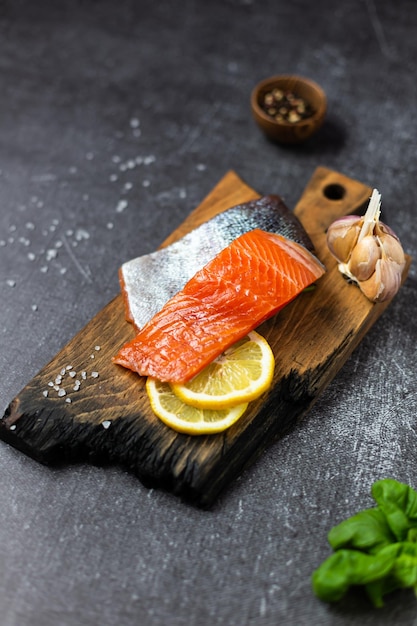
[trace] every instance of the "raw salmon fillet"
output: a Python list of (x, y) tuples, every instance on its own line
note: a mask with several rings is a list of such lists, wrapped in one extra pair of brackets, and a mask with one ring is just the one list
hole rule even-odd
[(298, 295), (301, 291), (322, 276), (325, 270), (321, 263), (302, 246), (281, 236), (255, 228), (237, 238), (210, 261), (187, 282), (183, 289), (170, 299), (163, 307), (142, 329), (133, 340), (124, 345), (112, 361), (142, 375), (151, 376), (166, 382), (187, 382), (230, 346), (277, 312)]

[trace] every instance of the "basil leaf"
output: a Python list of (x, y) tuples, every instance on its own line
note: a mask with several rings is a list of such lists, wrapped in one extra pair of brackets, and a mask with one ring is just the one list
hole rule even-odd
[(341, 599), (351, 586), (365, 585), (382, 579), (388, 575), (394, 566), (397, 551), (392, 550), (392, 546), (388, 546), (386, 550), (374, 555), (370, 555), (354, 550), (339, 550), (334, 553), (313, 572), (312, 578), (313, 590), (320, 599), (329, 602), (335, 602)]
[(413, 588), (417, 591), (417, 544), (408, 542), (403, 542), (394, 544), (388, 548), (382, 550), (380, 554), (389, 552), (391, 555), (395, 552), (396, 556), (394, 566), (386, 577), (378, 581), (367, 584), (365, 588), (368, 595), (375, 606), (379, 607), (383, 606), (383, 596), (398, 589), (405, 588)]
[(417, 492), (409, 486), (392, 479), (385, 479), (375, 482), (372, 486), (372, 494), (380, 509), (384, 514), (388, 524), (397, 541), (403, 541), (407, 539), (407, 535), (409, 530), (417, 527)]
[(358, 549), (373, 553), (378, 551), (382, 548), (393, 543), (396, 539), (391, 531), (386, 519), (384, 513), (377, 508), (373, 508), (362, 511), (337, 525), (331, 529), (328, 535), (328, 540), (332, 548), (336, 550), (343, 548), (347, 548)]

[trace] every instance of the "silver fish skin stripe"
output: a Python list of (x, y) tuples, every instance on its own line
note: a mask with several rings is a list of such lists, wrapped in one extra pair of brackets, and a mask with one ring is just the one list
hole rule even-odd
[(126, 308), (126, 316), (139, 331), (164, 305), (168, 300), (184, 287), (189, 280), (217, 254), (235, 239), (244, 233), (257, 228), (284, 236), (302, 245), (313, 252), (313, 244), (298, 219), (288, 208), (279, 196), (269, 195), (256, 200), (235, 206), (215, 216), (169, 246), (131, 260), (123, 264), (120, 269), (120, 280), (124, 292)]

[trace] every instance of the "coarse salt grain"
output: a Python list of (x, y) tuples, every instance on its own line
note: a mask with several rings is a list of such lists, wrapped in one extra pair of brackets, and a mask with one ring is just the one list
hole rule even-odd
[(49, 390), (44, 390), (43, 392), (43, 396), (46, 397), (48, 397), (49, 392), (47, 391)]
[(12, 431), (16, 430), (16, 425), (14, 424), (10, 426), (10, 430)]
[(65, 400), (66, 403), (71, 403), (72, 402), (71, 398), (67, 397)]
[(100, 345), (96, 345), (95, 348), (96, 351), (100, 351), (101, 347)]
[(111, 423), (111, 421), (109, 420), (104, 420), (102, 423), (103, 428), (108, 429), (110, 427)]
[(120, 200), (117, 205), (116, 208), (116, 212), (119, 213), (123, 212), (127, 207), (128, 206), (128, 202), (125, 200)]
[(56, 249), (48, 249), (46, 253), (46, 260), (49, 261), (50, 261), (56, 258), (58, 254)]
[(63, 389), (59, 389), (58, 394), (59, 398), (60, 397), (66, 396), (66, 391)]
[(97, 371), (93, 371), (91, 374), (91, 377), (94, 378), (98, 378), (99, 374)]

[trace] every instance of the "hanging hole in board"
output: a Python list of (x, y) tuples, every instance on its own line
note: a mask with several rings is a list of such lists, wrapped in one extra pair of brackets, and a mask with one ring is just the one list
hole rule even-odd
[(323, 188), (323, 194), (327, 199), (337, 201), (335, 200), (340, 200), (345, 196), (346, 190), (341, 184), (336, 183), (332, 183)]

